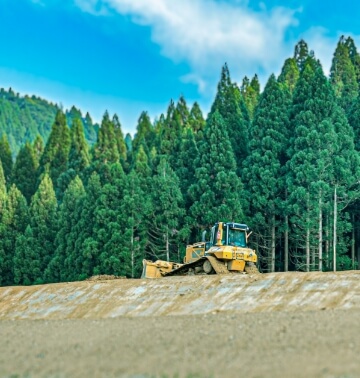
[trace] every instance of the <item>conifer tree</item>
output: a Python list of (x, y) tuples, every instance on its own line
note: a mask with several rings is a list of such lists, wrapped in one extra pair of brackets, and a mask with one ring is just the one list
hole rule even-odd
[(358, 86), (355, 68), (351, 60), (349, 50), (344, 36), (342, 36), (338, 43), (334, 54), (330, 71), (330, 81), (334, 89), (335, 94), (338, 99), (340, 106), (347, 112), (348, 112), (358, 94)]
[(279, 75), (278, 80), (281, 84), (283, 84), (290, 93), (291, 94), (293, 94), (296, 84), (299, 78), (300, 73), (295, 58), (287, 58), (282, 68), (281, 74)]
[(1, 159), (0, 161), (0, 224), (2, 218), (3, 210), (6, 197), (6, 182), (3, 169)]
[(40, 261), (38, 257), (37, 252), (34, 248), (36, 241), (34, 238), (31, 226), (29, 224), (25, 230), (24, 234), (21, 234), (17, 237), (15, 247), (15, 252), (13, 261), (14, 273), (14, 283), (20, 285), (29, 285), (34, 284), (34, 277), (40, 277), (42, 273), (40, 270)]
[(122, 130), (120, 121), (116, 113), (113, 117), (112, 122), (114, 126), (115, 135), (120, 161), (121, 161), (123, 166), (125, 165), (127, 154), (126, 146), (123, 133)]
[(164, 157), (160, 162), (157, 168), (157, 173), (153, 176), (151, 192), (152, 198), (152, 207), (153, 213), (150, 219), (149, 231), (151, 236), (150, 241), (150, 249), (153, 258), (166, 258), (167, 261), (175, 261), (180, 259), (180, 252), (177, 245), (177, 235), (179, 231), (179, 226), (184, 213), (183, 204), (183, 200), (179, 185), (179, 179)]
[(236, 163), (238, 167), (238, 173), (240, 173), (240, 168), (244, 160), (248, 154), (248, 134), (249, 122), (248, 115), (244, 113), (245, 106), (241, 107), (242, 98), (239, 89), (236, 85), (231, 83), (230, 74), (226, 64), (222, 69), (221, 78), (218, 87), (216, 97), (211, 109), (211, 114), (214, 114), (217, 110), (222, 117), (224, 122), (224, 127), (230, 140)]
[(36, 190), (37, 174), (37, 162), (35, 154), (31, 145), (28, 141), (20, 150), (15, 162), (14, 168), (13, 170), (12, 181), (17, 187), (25, 197), (29, 204), (31, 199)]
[(94, 125), (91, 117), (89, 113), (87, 112), (83, 121), (85, 136), (86, 139), (90, 145), (94, 145), (97, 139), (97, 135), (98, 125)]
[[(14, 285), (14, 270), (13, 261), (14, 257), (16, 240), (25, 230), (28, 220), (28, 210), (25, 197), (21, 193), (16, 187), (15, 185), (12, 185), (6, 197), (2, 214), (0, 228), (0, 285)], [(26, 265), (26, 261), (21, 263)]]
[(357, 50), (354, 40), (350, 37), (349, 37), (345, 40), (345, 44), (348, 49), (350, 58), (355, 70), (355, 73), (358, 85), (360, 85), (360, 55)]
[(132, 142), (132, 150), (136, 153), (139, 149), (142, 145), (145, 152), (149, 157), (150, 150), (154, 143), (155, 133), (149, 117), (147, 112), (142, 112), (139, 118), (134, 138)]
[(89, 153), (88, 146), (85, 139), (83, 126), (79, 118), (75, 118), (71, 130), (71, 143), (69, 153), (68, 169), (72, 169), (77, 173), (75, 174), (81, 175), (90, 164), (90, 158)]
[(95, 235), (97, 202), (101, 193), (101, 187), (100, 178), (98, 174), (94, 172), (90, 177), (86, 189), (86, 195), (82, 204), (81, 209), (80, 219), (74, 228), (74, 233), (78, 235), (74, 250), (67, 255), (67, 261), (69, 265), (74, 267), (73, 274), (69, 278), (69, 280), (74, 280), (83, 279), (93, 276), (95, 267), (99, 265), (99, 259), (100, 249), (96, 234)]
[(276, 244), (279, 238), (277, 234), (280, 226), (284, 221), (282, 216), (284, 209), (283, 205), (285, 189), (284, 168), (286, 157), (287, 142), (289, 137), (289, 116), (290, 96), (288, 91), (284, 90), (272, 74), (261, 96), (257, 107), (251, 130), (250, 141), (250, 153), (244, 164), (243, 173), (243, 180), (250, 205), (250, 225), (256, 236), (257, 249), (262, 265), (263, 270), (275, 271), (275, 257)]
[(37, 135), (37, 136), (34, 141), (32, 147), (33, 147), (33, 151), (36, 159), (37, 168), (38, 168), (40, 161), (42, 155), (44, 150), (44, 144), (43, 140), (40, 135)]
[(177, 161), (176, 157), (179, 151), (181, 138), (182, 138), (183, 130), (182, 119), (180, 114), (176, 108), (174, 103), (171, 99), (167, 112), (167, 115), (165, 120), (161, 124), (161, 128), (159, 132), (160, 143), (159, 150), (159, 155), (169, 157), (169, 163), (173, 169)]
[(79, 118), (73, 118), (73, 123), (70, 131), (71, 141), (69, 153), (69, 157), (66, 171), (62, 173), (58, 179), (57, 184), (57, 190), (56, 192), (58, 200), (61, 201), (66, 190), (69, 184), (78, 174), (80, 178), (86, 178), (87, 170), (90, 164), (90, 156), (88, 146), (85, 139), (83, 124)]
[(189, 120), (190, 112), (189, 110), (185, 99), (184, 96), (180, 96), (179, 100), (176, 106), (177, 113), (179, 114), (180, 118), (181, 126), (182, 124), (183, 128), (187, 127)]
[(301, 72), (304, 67), (305, 63), (310, 54), (309, 52), (307, 43), (302, 39), (296, 44), (294, 51), (294, 58), (298, 67), (298, 68)]
[(123, 197), (123, 191), (126, 177), (120, 163), (115, 163), (110, 166), (110, 170), (109, 179), (102, 188), (101, 192), (96, 204), (94, 234), (99, 247), (99, 253), (97, 264), (94, 268), (94, 274), (103, 274), (126, 275), (130, 268), (129, 266), (130, 260), (122, 248), (123, 231), (121, 227), (123, 216), (121, 212), (121, 205)]
[(198, 227), (205, 228), (212, 226), (215, 221), (243, 221), (243, 205), (241, 198), (242, 183), (236, 172), (236, 164), (230, 141), (222, 118), (218, 111), (216, 111), (209, 116), (204, 133), (204, 138), (199, 145), (199, 157), (196, 162), (195, 178), (195, 182), (190, 188), (190, 194), (193, 204), (190, 209), (191, 214), (197, 223)]
[(152, 171), (149, 165), (149, 160), (141, 144), (140, 147), (138, 151), (135, 156), (134, 166), (133, 170), (134, 169), (140, 179), (142, 188), (146, 193), (149, 189), (149, 180), (151, 176)]
[(110, 168), (111, 164), (115, 163), (120, 161), (120, 157), (119, 153), (118, 144), (115, 133), (115, 128), (114, 124), (110, 119), (108, 112), (106, 111), (103, 117), (100, 129), (99, 129), (97, 142), (94, 146), (93, 155), (93, 159), (92, 163), (91, 172), (96, 171), (100, 176), (102, 184), (110, 179)]
[(147, 219), (151, 212), (151, 199), (148, 193), (143, 190), (143, 177), (133, 169), (126, 178), (120, 209), (122, 216), (121, 220), (122, 229), (121, 233), (122, 237), (121, 253), (127, 261), (123, 265), (128, 268), (123, 270), (123, 273), (130, 277), (140, 277), (142, 266), (142, 261), (145, 257), (145, 252), (148, 241), (148, 224)]
[(187, 205), (187, 210), (190, 205), (190, 200), (188, 197), (188, 191), (190, 186), (193, 182), (196, 168), (195, 164), (198, 158), (199, 154), (194, 134), (192, 129), (187, 129), (185, 136), (182, 140), (180, 148), (180, 152), (178, 156), (178, 163), (177, 168), (175, 172), (179, 178), (180, 186), (181, 191), (184, 199), (185, 204)]
[(100, 129), (99, 128), (98, 139), (96, 143), (94, 151), (95, 153), (95, 159), (103, 163), (113, 163), (118, 162), (120, 157), (119, 152), (118, 145), (115, 133), (115, 127), (113, 123), (110, 119), (108, 112), (106, 111), (103, 117)]
[(184, 223), (181, 226), (180, 236), (189, 243), (189, 238), (197, 232), (196, 223), (190, 213), (190, 209), (192, 202), (189, 192), (190, 187), (194, 181), (196, 165), (195, 165), (199, 157), (199, 153), (194, 133), (191, 128), (188, 128), (181, 143), (177, 167), (175, 173), (179, 179), (179, 183), (183, 198), (185, 211)]
[(349, 124), (350, 124), (352, 128), (354, 133), (354, 137), (355, 147), (358, 152), (360, 152), (360, 96), (358, 96), (350, 109), (348, 117)]
[(197, 141), (201, 140), (203, 136), (203, 132), (205, 127), (205, 121), (201, 110), (199, 104), (195, 102), (192, 107), (190, 111), (189, 118), (189, 124), (195, 135)]
[(13, 163), (11, 151), (9, 142), (7, 137), (4, 133), (0, 139), (0, 161), (1, 159), (4, 174), (7, 185), (10, 186), (11, 180), (12, 171), (13, 167)]
[[(319, 66), (314, 70), (311, 64), (307, 64), (299, 80), (294, 96), (293, 122), (295, 127), (295, 135), (289, 151), (291, 158), (289, 165), (288, 189), (292, 206), (292, 216), (291, 221), (294, 235), (296, 239), (296, 251), (303, 253), (297, 256), (297, 268), (304, 270), (322, 270), (329, 267), (330, 252), (329, 245), (333, 244), (334, 250), (337, 244), (336, 236), (331, 234), (333, 229), (337, 231), (338, 235), (346, 231), (346, 215), (343, 207), (337, 206), (338, 210), (331, 214), (339, 203), (333, 200), (337, 188), (339, 196), (347, 196), (349, 202), (354, 200), (356, 195), (354, 188), (358, 175), (358, 157), (354, 149), (353, 136), (343, 113), (336, 104), (335, 96), (329, 83)], [(323, 250), (325, 235), (327, 235), (326, 251)], [(337, 253), (341, 254), (345, 251), (338, 249)], [(339, 222), (334, 223), (337, 217)]]
[(79, 176), (76, 176), (70, 183), (66, 191), (65, 191), (63, 200), (60, 206), (58, 217), (59, 221), (59, 226), (55, 241), (55, 252), (48, 266), (45, 271), (45, 278), (46, 282), (54, 282), (69, 281), (80, 278), (81, 272), (72, 259), (75, 248), (78, 238), (78, 231), (76, 226), (80, 220), (82, 204), (85, 194), (84, 186)]
[(57, 230), (57, 202), (52, 182), (50, 176), (46, 173), (45, 173), (39, 186), (31, 201), (30, 208), (30, 224), (32, 231), (32, 236), (34, 239), (33, 249), (36, 262), (24, 260), (24, 264), (32, 265), (37, 267), (32, 272), (28, 271), (28, 277), (30, 277), (33, 283), (44, 283), (44, 272), (52, 258), (55, 250), (55, 238)]
[(255, 73), (255, 75), (251, 81), (245, 76), (243, 80), (241, 88), (240, 87), (241, 94), (245, 102), (246, 107), (248, 111), (250, 119), (253, 119), (255, 107), (256, 107), (259, 98), (260, 92), (260, 84), (258, 78), (258, 77)]
[(57, 180), (62, 173), (66, 171), (71, 140), (70, 137), (70, 131), (66, 123), (66, 119), (64, 113), (59, 110), (57, 114), (48, 140), (40, 160), (39, 175), (40, 181), (45, 171), (49, 174), (54, 187), (57, 188)]

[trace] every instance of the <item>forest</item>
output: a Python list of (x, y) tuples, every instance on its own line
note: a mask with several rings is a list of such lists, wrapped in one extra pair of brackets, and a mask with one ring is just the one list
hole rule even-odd
[(134, 136), (124, 135), (118, 116), (105, 112), (100, 125), (93, 124), (89, 113), (84, 117), (74, 106), (69, 112), (36, 97), (21, 97), (12, 91), (0, 90), (0, 285), (26, 285), (55, 282), (82, 280), (97, 274), (137, 277), (141, 274), (143, 259), (162, 259), (181, 262), (187, 245), (199, 240), (201, 232), (219, 221), (233, 221), (247, 224), (252, 231), (251, 244), (259, 256), (259, 270), (263, 272), (286, 271), (320, 271), (356, 269), (360, 255), (360, 56), (352, 38), (341, 36), (334, 53), (329, 78), (324, 72), (321, 63), (302, 39), (295, 47), (294, 55), (285, 61), (279, 76), (271, 75), (262, 92), (257, 75), (250, 79), (245, 76), (240, 85), (232, 80), (226, 63), (222, 68), (216, 95), (209, 113), (205, 118), (197, 102), (189, 107), (184, 97), (170, 103), (166, 112), (152, 122), (146, 111), (141, 113)]

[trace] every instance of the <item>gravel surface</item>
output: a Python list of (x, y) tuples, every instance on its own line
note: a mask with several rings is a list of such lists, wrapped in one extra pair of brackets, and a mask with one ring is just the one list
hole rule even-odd
[(357, 333), (360, 316), (360, 309), (345, 309), (290, 312), (280, 311), (257, 313), (219, 312), (211, 314), (197, 315), (136, 317), (122, 317), (111, 319), (16, 320), (0, 320), (0, 377), (113, 377), (160, 378), (235, 377), (302, 377), (346, 378), (360, 377), (360, 340)]

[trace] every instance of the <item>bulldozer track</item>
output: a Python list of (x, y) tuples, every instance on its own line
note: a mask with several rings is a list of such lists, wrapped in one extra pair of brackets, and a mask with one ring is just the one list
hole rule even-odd
[(205, 272), (197, 273), (195, 273), (195, 268), (198, 267), (202, 267), (203, 263), (207, 260), (209, 261), (216, 274), (228, 274), (230, 273), (224, 263), (223, 263), (212, 256), (204, 256), (198, 260), (191, 263), (186, 264), (172, 271), (165, 274), (164, 276), (175, 276), (187, 274), (206, 274)]
[(205, 257), (203, 257), (198, 260), (191, 263), (188, 263), (184, 265), (165, 274), (163, 275), (166, 276), (173, 276), (184, 275), (189, 274), (192, 270), (193, 269), (198, 266), (201, 266), (203, 263), (207, 258)]
[(250, 263), (248, 262), (247, 264), (246, 262), (245, 268), (245, 272), (248, 274), (260, 274), (260, 273), (255, 264), (250, 262)]
[(215, 257), (211, 256), (206, 256), (206, 257), (210, 262), (213, 268), (217, 274), (229, 274), (229, 272), (227, 268), (224, 263), (216, 259)]

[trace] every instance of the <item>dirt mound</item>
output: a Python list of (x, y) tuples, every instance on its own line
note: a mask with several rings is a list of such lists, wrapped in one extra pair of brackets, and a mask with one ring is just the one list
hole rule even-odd
[(89, 278), (85, 280), (88, 281), (104, 281), (109, 280), (122, 279), (126, 279), (126, 277), (124, 276), (106, 275), (94, 275), (96, 276), (92, 276)]
[(144, 280), (97, 279), (89, 281), (27, 287), (0, 287), (0, 377), (103, 377), (146, 378), (259, 377), (317, 377), (321, 378), (342, 377), (354, 378), (359, 376), (360, 364), (358, 357), (360, 342), (356, 331), (360, 314), (360, 271), (332, 273), (279, 273), (259, 275), (248, 275), (171, 277), (162, 279)]
[(360, 271), (355, 271), (332, 273), (276, 273), (259, 275), (197, 276), (175, 277), (149, 280), (141, 279), (134, 280), (130, 279), (122, 280), (118, 279), (89, 281), (22, 287), (8, 287), (0, 288), (0, 319), (55, 319), (78, 318), (114, 318), (122, 316), (154, 316), (206, 314), (221, 312), (235, 312), (239, 313), (285, 311), (309, 311), (322, 309), (351, 308), (360, 308)]

